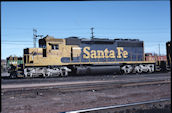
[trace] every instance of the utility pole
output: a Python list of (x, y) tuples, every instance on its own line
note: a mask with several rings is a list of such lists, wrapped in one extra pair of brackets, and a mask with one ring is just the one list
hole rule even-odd
[(36, 42), (37, 34), (37, 30), (33, 28), (33, 43), (35, 49), (36, 47)]
[(159, 45), (159, 55), (158, 59), (159, 65), (160, 67), (160, 43)]
[(91, 30), (91, 34), (92, 34), (91, 38), (93, 39), (94, 37), (93, 32), (94, 34), (93, 30), (94, 28), (92, 26)]
[(37, 38), (37, 37), (41, 37), (42, 39), (43, 35), (37, 35), (37, 29), (33, 29), (33, 42), (34, 48), (36, 48)]

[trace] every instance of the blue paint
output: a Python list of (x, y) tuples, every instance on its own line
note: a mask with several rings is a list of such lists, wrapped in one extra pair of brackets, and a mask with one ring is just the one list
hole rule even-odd
[[(61, 60), (62, 63), (68, 63), (72, 62), (70, 63), (83, 62), (107, 62), (122, 61), (143, 61), (144, 56), (143, 53), (143, 47), (123, 47), (125, 51), (129, 52), (128, 53), (128, 57), (126, 58), (117, 58), (117, 56), (118, 52), (116, 48), (118, 47), (117, 44), (118, 43), (110, 44), (89, 44), (81, 43), (80, 46), (82, 48), (81, 51), (81, 56), (77, 57), (73, 57), (73, 58), (70, 62), (70, 57), (63, 57)], [(109, 50), (114, 50), (115, 54), (115, 58), (91, 58), (89, 59), (83, 58), (83, 55), (86, 53), (83, 53), (83, 48), (86, 47), (90, 47), (90, 51), (93, 50), (97, 51), (98, 50), (105, 50), (107, 48)]]

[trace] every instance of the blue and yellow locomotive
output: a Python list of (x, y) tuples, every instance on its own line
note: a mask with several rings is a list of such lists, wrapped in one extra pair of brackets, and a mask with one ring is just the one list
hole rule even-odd
[(23, 67), (24, 71), (24, 77), (30, 77), (37, 76), (41, 75), (45, 77), (48, 76), (66, 76), (72, 74), (92, 74), (113, 73), (127, 73), (125, 74), (131, 73), (154, 72), (155, 68), (155, 62), (145, 61), (144, 54), (144, 42), (137, 39), (106, 39), (94, 38), (90, 39), (74, 37), (71, 37), (63, 39), (56, 39), (50, 36), (47, 36), (39, 40), (39, 48), (28, 48), (24, 49), (24, 54), (23, 59), (24, 63)]

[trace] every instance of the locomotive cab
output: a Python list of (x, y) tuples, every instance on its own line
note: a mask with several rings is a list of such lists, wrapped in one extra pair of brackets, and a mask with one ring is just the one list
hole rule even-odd
[[(28, 48), (24, 49), (24, 60), (25, 66), (29, 66), (33, 64), (39, 66), (43, 66), (48, 63), (50, 64), (48, 65), (53, 65), (56, 61), (56, 65), (58, 61), (59, 63), (60, 57), (60, 51), (61, 53), (65, 42), (64, 41), (63, 39), (55, 39), (52, 37), (46, 36), (45, 38), (41, 39), (39, 39), (39, 48)], [(61, 51), (60, 49), (61, 47)]]
[[(65, 53), (69, 53), (66, 51), (70, 50), (71, 47), (65, 46), (65, 39), (56, 39), (52, 37), (48, 36), (45, 37), (39, 40), (39, 48), (28, 48), (24, 49), (24, 61), (25, 73), (26, 77), (29, 71), (29, 75), (31, 75), (31, 76), (35, 74), (36, 75), (43, 74), (44, 76), (49, 75), (47, 76), (52, 75), (49, 73), (55, 73), (52, 71), (56, 70), (57, 72), (56, 75), (60, 75), (58, 73), (63, 73), (62, 70), (66, 73), (67, 68), (63, 66), (64, 67), (59, 67), (63, 65), (63, 63), (61, 63), (61, 58), (66, 56), (67, 55), (69, 56), (70, 54), (62, 54)], [(66, 69), (61, 69), (64, 68)]]

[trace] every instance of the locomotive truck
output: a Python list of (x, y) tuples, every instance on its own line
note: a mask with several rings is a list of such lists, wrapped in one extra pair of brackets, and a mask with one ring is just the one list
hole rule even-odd
[[(133, 73), (151, 73), (155, 71), (155, 61), (145, 61), (144, 54), (144, 42), (137, 39), (114, 39), (90, 38), (92, 39), (74, 37), (70, 37), (63, 39), (57, 39), (53, 37), (47, 35), (47, 36), (39, 40), (39, 48), (25, 48), (23, 56), (23, 64), (21, 68), (23, 69), (23, 77), (30, 77), (41, 76), (45, 77), (54, 76), (67, 76), (73, 74), (77, 74), (81, 75), (88, 74), (109, 74), (122, 73), (126, 74)], [(13, 72), (11, 72), (11, 76), (13, 76)]]

